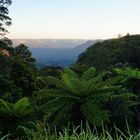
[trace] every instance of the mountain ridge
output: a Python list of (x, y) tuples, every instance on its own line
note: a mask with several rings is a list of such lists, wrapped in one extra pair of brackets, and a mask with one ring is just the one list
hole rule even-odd
[[(33, 57), (37, 60), (37, 64), (39, 67), (43, 67), (47, 65), (53, 66), (58, 65), (63, 66), (61, 67), (66, 67), (71, 65), (76, 62), (77, 59), (79, 55), (85, 51), (86, 51), (87, 48), (99, 41), (100, 40), (86, 40), (88, 41), (82, 40), (73, 40), (69, 39), (65, 40), (66, 39), (58, 40), (38, 40), (32, 40), (28, 39), (30, 40), (22, 40), (24, 42), (21, 42), (21, 40), (15, 40), (16, 41), (12, 44), (16, 46), (17, 46), (19, 42), (24, 44), (30, 47), (29, 48), (29, 49), (32, 53)], [(46, 45), (48, 42), (48, 46)], [(64, 46), (67, 45), (66, 47)], [(40, 43), (41, 41), (41, 45)], [(75, 45), (77, 46), (74, 46)], [(52, 46), (54, 47), (51, 47)]]
[(13, 46), (18, 46), (20, 44), (24, 44), (30, 47), (34, 47), (36, 48), (40, 47), (45, 48), (43, 47), (48, 48), (74, 48), (74, 47), (84, 43), (88, 40), (80, 39), (14, 39), (12, 40), (13, 42)]

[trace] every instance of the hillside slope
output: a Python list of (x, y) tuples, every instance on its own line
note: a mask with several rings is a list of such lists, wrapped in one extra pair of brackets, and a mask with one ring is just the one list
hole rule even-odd
[(99, 42), (95, 44), (88, 48), (86, 52), (82, 53), (79, 57), (77, 63), (82, 63), (90, 65), (90, 66), (94, 66), (99, 69), (108, 69), (115, 65), (118, 65), (127, 64), (134, 67), (140, 68), (140, 35), (129, 35), (119, 38), (106, 40), (102, 42)]

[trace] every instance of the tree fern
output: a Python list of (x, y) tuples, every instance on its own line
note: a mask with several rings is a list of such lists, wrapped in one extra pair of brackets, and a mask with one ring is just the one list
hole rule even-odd
[[(73, 121), (80, 121), (79, 118), (83, 120), (88, 120), (90, 123), (100, 125), (104, 122), (108, 122), (110, 117), (110, 112), (106, 105), (107, 104), (112, 101), (120, 99), (128, 101), (133, 95), (134, 94), (129, 94), (127, 91), (123, 92), (122, 86), (116, 85), (115, 86), (116, 78), (115, 80), (109, 78), (108, 79), (106, 75), (111, 74), (108, 72), (103, 72), (99, 74), (97, 74), (95, 68), (91, 68), (84, 72), (82, 76), (80, 77), (74, 72), (70, 69), (67, 68), (62, 76), (62, 79), (51, 78), (52, 82), (52, 86), (48, 89), (41, 90), (42, 94), (39, 93), (37, 97), (42, 96), (37, 100), (43, 103), (38, 105), (38, 110), (41, 110), (44, 115), (48, 116), (48, 120), (51, 120), (52, 123), (57, 125), (58, 124), (63, 121), (72, 121), (72, 117), (74, 117), (78, 119), (73, 119)], [(60, 86), (55, 86), (58, 84)]]
[(0, 124), (0, 131), (2, 131), (2, 132), (6, 130), (7, 130), (6, 134), (7, 133), (9, 132), (7, 131), (14, 132), (15, 134), (16, 129), (19, 124), (21, 124), (25, 123), (24, 120), (29, 120), (26, 118), (31, 118), (29, 117), (33, 114), (31, 114), (33, 110), (28, 98), (23, 98), (21, 99), (14, 104), (12, 104), (1, 99), (0, 100), (0, 121), (1, 119)]

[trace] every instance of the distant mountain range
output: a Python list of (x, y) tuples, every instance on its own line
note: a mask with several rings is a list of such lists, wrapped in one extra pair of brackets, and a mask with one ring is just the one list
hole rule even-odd
[(84, 43), (88, 40), (76, 39), (14, 39), (12, 40), (13, 42), (13, 46), (16, 46), (20, 44), (24, 44), (30, 47), (37, 48), (74, 48), (74, 47)]
[(22, 43), (28, 46), (29, 46), (29, 50), (31, 51), (34, 58), (36, 58), (38, 67), (43, 67), (47, 65), (52, 65), (50, 66), (56, 65), (54, 66), (58, 65), (64, 67), (70, 66), (71, 65), (76, 62), (77, 58), (82, 52), (86, 51), (86, 49), (100, 40), (74, 40), (70, 39), (54, 40), (47, 39), (39, 40), (31, 40), (29, 39), (25, 40), (21, 40), (17, 39), (19, 40), (13, 40), (13, 45), (16, 46)]

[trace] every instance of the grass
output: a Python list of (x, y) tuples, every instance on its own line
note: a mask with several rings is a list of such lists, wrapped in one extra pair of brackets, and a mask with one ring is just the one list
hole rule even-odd
[(105, 130), (100, 134), (93, 132), (95, 131), (91, 132), (87, 130), (83, 130), (83, 128), (78, 134), (77, 129), (78, 128), (73, 129), (72, 131), (68, 129), (64, 129), (63, 132), (59, 132), (59, 134), (52, 135), (48, 132), (46, 131), (48, 130), (44, 129), (44, 133), (41, 133), (43, 134), (37, 132), (33, 134), (34, 135), (30, 136), (30, 138), (28, 134), (28, 139), (31, 140), (140, 140), (140, 132), (139, 134), (135, 134), (127, 133), (126, 135), (118, 129), (116, 127), (116, 133), (112, 136), (109, 132)]
[[(22, 126), (21, 128), (24, 132), (24, 136), (19, 139), (16, 140), (140, 140), (140, 133), (136, 134), (137, 133), (131, 133), (129, 128), (127, 124), (127, 126), (126, 131), (122, 132), (117, 128), (114, 126), (113, 132), (114, 132), (113, 134), (106, 128), (103, 126), (102, 125), (102, 129), (100, 133), (98, 133), (97, 129), (91, 130), (88, 126), (86, 130), (82, 128), (82, 125), (78, 127), (73, 127), (73, 129), (66, 128), (61, 132), (56, 132), (56, 129), (54, 129), (53, 133), (49, 128), (45, 128), (41, 123), (37, 123), (36, 126), (36, 131), (32, 130), (34, 129), (29, 129)], [(9, 135), (6, 136), (0, 139), (1, 140), (11, 140), (9, 136)], [(125, 132), (125, 134), (123, 133)]]

